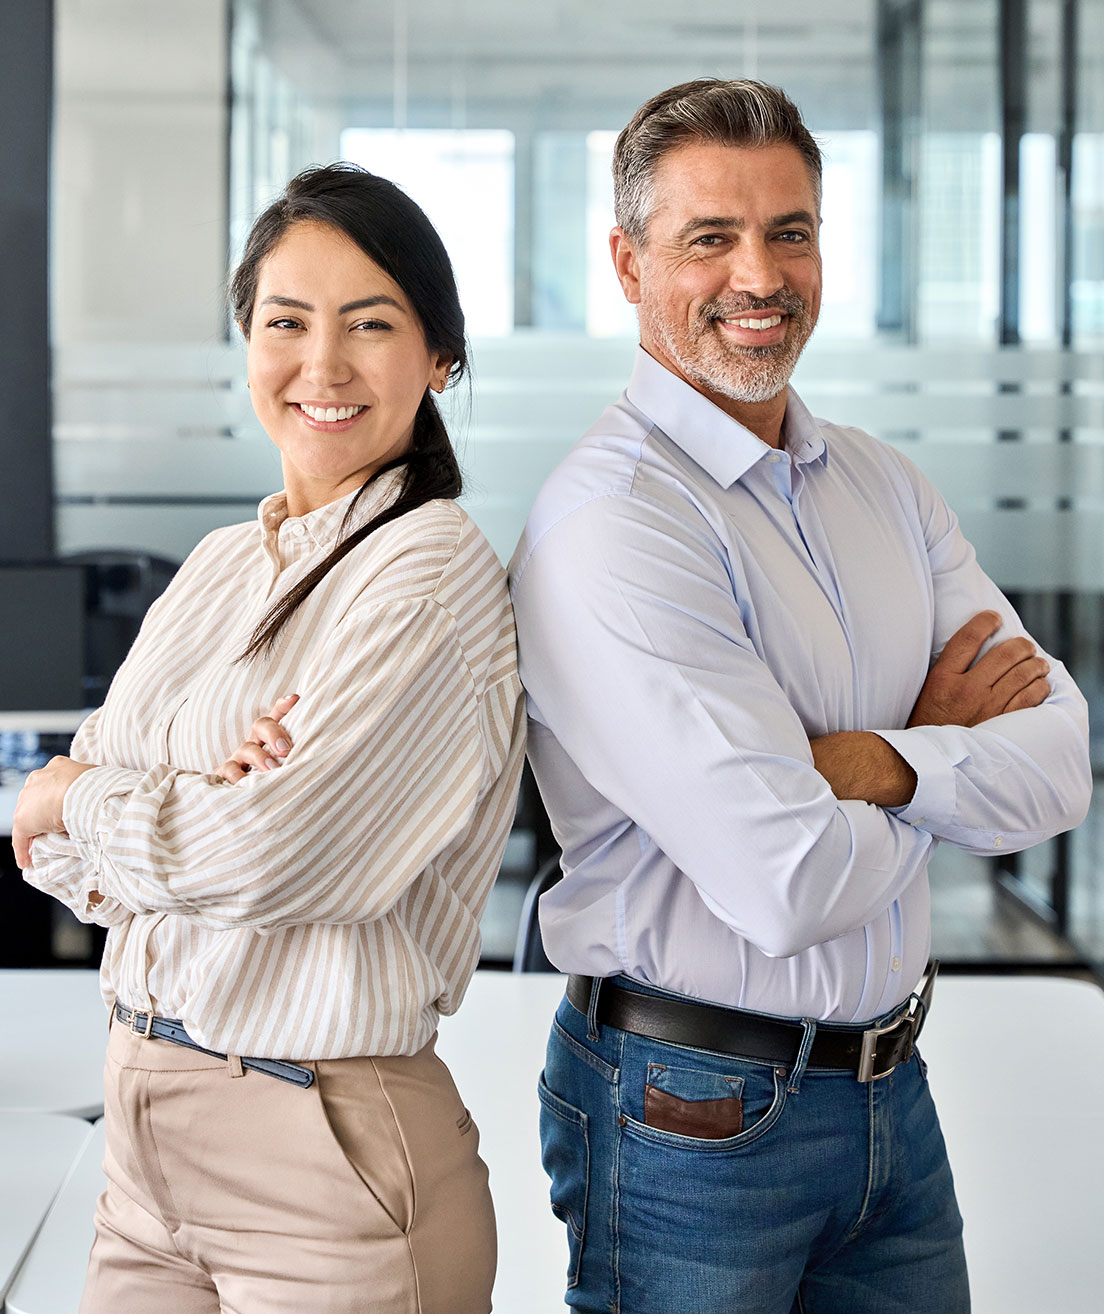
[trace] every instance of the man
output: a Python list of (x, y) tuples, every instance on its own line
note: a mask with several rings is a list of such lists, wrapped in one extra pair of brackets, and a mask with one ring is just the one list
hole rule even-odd
[(969, 1309), (960, 1220), (938, 1124), (913, 1040), (923, 1016), (929, 923), (926, 865), (936, 840), (986, 854), (1029, 846), (1082, 820), (1090, 793), (1085, 703), (1061, 666), (1039, 654), (1007, 602), (982, 572), (945, 504), (907, 459), (860, 432), (813, 419), (787, 382), (818, 318), (820, 152), (787, 97), (762, 83), (704, 80), (673, 88), (644, 105), (619, 137), (614, 160), (617, 219), (610, 246), (625, 297), (638, 308), (641, 345), (629, 387), (555, 472), (539, 495), (511, 569), (534, 768), (563, 853), (564, 880), (542, 899), (542, 930), (551, 961), (573, 975), (553, 1028), (541, 1090), (543, 1156), (570, 1245), (568, 1302), (581, 1311), (678, 1314), (956, 1314)]

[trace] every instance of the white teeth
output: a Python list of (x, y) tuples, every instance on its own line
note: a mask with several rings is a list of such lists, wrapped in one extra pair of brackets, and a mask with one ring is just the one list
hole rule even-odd
[(783, 317), (779, 314), (774, 314), (766, 318), (750, 318), (726, 319), (724, 322), (746, 329), (761, 330), (772, 328), (781, 323)]
[(361, 405), (342, 407), (316, 407), (299, 402), (300, 409), (314, 421), (331, 423), (351, 418), (365, 408)]

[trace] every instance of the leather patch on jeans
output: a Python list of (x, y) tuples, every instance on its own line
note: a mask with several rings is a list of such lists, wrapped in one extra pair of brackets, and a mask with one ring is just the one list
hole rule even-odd
[(655, 1129), (700, 1139), (723, 1139), (740, 1134), (743, 1128), (743, 1107), (741, 1098), (732, 1097), (695, 1101), (685, 1100), (648, 1084), (645, 1089), (644, 1108), (644, 1120), (646, 1125)]

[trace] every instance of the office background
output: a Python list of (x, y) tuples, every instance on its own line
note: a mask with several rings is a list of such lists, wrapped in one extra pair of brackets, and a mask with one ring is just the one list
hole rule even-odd
[[(454, 398), (453, 426), (468, 476), (467, 506), (506, 559), (542, 476), (625, 383), (635, 327), (610, 270), (605, 239), (613, 217), (608, 165), (615, 134), (642, 100), (672, 82), (705, 74), (761, 77), (787, 88), (825, 148), (825, 301), (821, 324), (795, 381), (814, 410), (904, 446), (949, 497), (989, 572), (1015, 597), (1031, 629), (1070, 665), (1091, 700), (1100, 770), (1104, 716), (1104, 0), (791, 0), (602, 6), (567, 0), (522, 6), (494, 0), (195, 0), (183, 6), (136, 0), (59, 0), (0, 12), (0, 234), (0, 402), (0, 557), (7, 562), (114, 549), (177, 562), (208, 528), (250, 517), (260, 497), (279, 484), (279, 466), (247, 403), (243, 352), (224, 311), (224, 279), (254, 213), (304, 164), (349, 157), (397, 180), (430, 212), (454, 257), (473, 341), (474, 393)], [(936, 950), (960, 962), (1104, 963), (1104, 806), (1075, 835), (1003, 864), (939, 854), (934, 869)], [(505, 941), (535, 854), (531, 820), (519, 829), (487, 942)], [(33, 662), (34, 627), (6, 623)]]

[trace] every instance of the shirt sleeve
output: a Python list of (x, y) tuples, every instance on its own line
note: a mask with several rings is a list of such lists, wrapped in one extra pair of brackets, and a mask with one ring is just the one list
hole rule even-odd
[[(32, 843), (32, 866), (22, 873), (27, 882), (65, 904), (82, 922), (110, 926), (126, 921), (132, 915), (115, 900), (101, 897), (96, 887), (95, 867), (88, 847), (66, 835), (43, 834), (35, 837)], [(81, 724), (71, 744), (70, 755), (77, 761), (95, 761), (99, 758), (98, 731), (101, 709), (95, 709)], [(98, 896), (94, 903), (90, 897), (94, 894)]]
[[(908, 805), (895, 811), (899, 817), (964, 850), (985, 855), (1023, 849), (1079, 824), (1087, 812), (1091, 790), (1087, 703), (1063, 665), (1049, 654), (1051, 693), (1040, 706), (1004, 714), (970, 727), (947, 725), (877, 731), (913, 767), (919, 784)], [(1029, 635), (1009, 602), (979, 566), (974, 552), (945, 501), (910, 462), (896, 454), (911, 483), (921, 518), (931, 574), (934, 600), (933, 661), (953, 633), (981, 610), (994, 610), (1004, 618), (1000, 630), (985, 644), (985, 650), (1009, 638)]]
[(814, 766), (808, 737), (795, 710), (749, 640), (723, 552), (705, 522), (637, 496), (606, 495), (588, 502), (548, 530), (515, 580), (514, 600), (521, 646), (521, 670), (532, 717), (549, 728), (590, 785), (636, 823), (693, 883), (711, 912), (768, 956), (787, 957), (864, 926), (889, 906), (924, 868), (932, 837), (880, 808), (860, 802), (838, 801)]
[(374, 920), (388, 911), (413, 880), (465, 827), (495, 771), (482, 736), (475, 688), (451, 613), (428, 597), (354, 608), (319, 646), (299, 686), (300, 701), (285, 720), (294, 747), (278, 770), (252, 773), (236, 784), (162, 764), (145, 771), (106, 767), (84, 772), (67, 791), (63, 816), (71, 842), (82, 847), (94, 867), (87, 883), (131, 913), (185, 915), (210, 928), (270, 929), (309, 922), (348, 923)]

